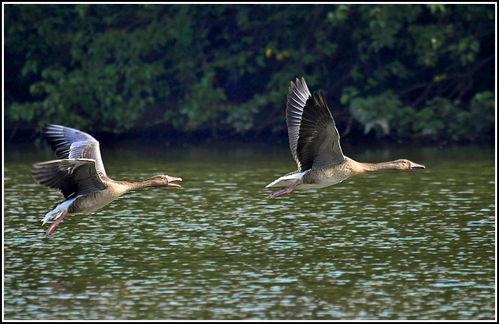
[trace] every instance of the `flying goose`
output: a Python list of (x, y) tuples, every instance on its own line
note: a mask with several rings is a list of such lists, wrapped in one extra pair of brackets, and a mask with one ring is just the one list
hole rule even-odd
[(166, 175), (157, 175), (143, 180), (121, 181), (111, 179), (106, 174), (99, 147), (99, 142), (92, 136), (79, 130), (64, 126), (50, 124), (44, 127), (43, 133), (58, 159), (45, 162), (35, 163), (32, 167), (32, 175), (37, 182), (50, 188), (58, 189), (62, 192), (64, 199), (56, 203), (43, 219), (43, 224), (51, 220), (55, 220), (45, 233), (46, 236), (51, 235), (68, 214), (92, 212), (103, 207), (129, 191), (149, 187), (182, 187), (175, 181), (183, 181), (178, 177), (173, 177)]
[(281, 196), (288, 194), (298, 187), (303, 189), (327, 187), (341, 182), (351, 177), (368, 171), (424, 169), (424, 166), (405, 159), (400, 159), (392, 161), (379, 163), (366, 163), (358, 162), (344, 155), (340, 145), (340, 137), (333, 118), (325, 98), (322, 92), (315, 92), (312, 96), (303, 77), (295, 81), (291, 81), (287, 98), (286, 117), (290, 150), (292, 155), (298, 166), (298, 170), (289, 173), (268, 184), (265, 188), (278, 187), (286, 187), (270, 194), (268, 198), (272, 199)]

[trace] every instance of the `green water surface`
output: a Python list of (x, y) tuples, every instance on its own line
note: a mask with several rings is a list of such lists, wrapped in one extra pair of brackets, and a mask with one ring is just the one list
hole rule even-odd
[(37, 185), (29, 174), (32, 162), (54, 159), (50, 150), (6, 149), (4, 164), (4, 315), (6, 320), (179, 320), (183, 319), (226, 320), (234, 319), (257, 320), (394, 320), (398, 319), (455, 320), (495, 319), (495, 165), (493, 148), (473, 146), (444, 148), (425, 147), (343, 148), (346, 155), (359, 161), (374, 162), (406, 158), (425, 165), (427, 169), (408, 172), (388, 171), (361, 175), (322, 190), (298, 191), (274, 200), (268, 200), (265, 185), (296, 167), (285, 144), (269, 147), (245, 143), (220, 146), (167, 147), (103, 146), (103, 156), (108, 175), (115, 179), (138, 179), (160, 174), (183, 177), (183, 189), (152, 188), (131, 192), (93, 214), (68, 216), (51, 237), (43, 237), (48, 224), (42, 226), (41, 220), (52, 204), (61, 198), (60, 192)]

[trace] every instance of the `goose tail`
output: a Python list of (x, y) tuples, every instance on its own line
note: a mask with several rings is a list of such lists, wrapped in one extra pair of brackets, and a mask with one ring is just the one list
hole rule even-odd
[(297, 180), (301, 180), (304, 174), (306, 174), (309, 170), (302, 172), (297, 171), (297, 172), (290, 173), (283, 176), (268, 184), (265, 188), (278, 187), (289, 186), (295, 183)]
[(72, 202), (80, 196), (78, 196), (71, 199), (68, 199), (59, 204), (52, 210), (47, 213), (42, 220), (43, 224), (43, 225), (52, 220), (57, 220), (63, 213), (68, 212), (68, 210)]

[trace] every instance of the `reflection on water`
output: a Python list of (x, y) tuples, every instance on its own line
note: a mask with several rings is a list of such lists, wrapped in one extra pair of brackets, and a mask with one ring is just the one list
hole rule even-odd
[(102, 148), (108, 174), (115, 179), (143, 178), (164, 173), (184, 178), (183, 189), (152, 188), (129, 193), (96, 213), (67, 217), (51, 238), (42, 237), (47, 226), (41, 226), (41, 219), (53, 202), (61, 198), (58, 193), (35, 184), (29, 173), (31, 163), (52, 158), (51, 152), (6, 151), (4, 183), (5, 320), (91, 319), (394, 319), (494, 319), (495, 302), (494, 261), (495, 231), (494, 150), (475, 147), (373, 150), (346, 154), (357, 160), (376, 162), (404, 157), (426, 165), (427, 169), (414, 172), (388, 172), (363, 175), (325, 189), (314, 191), (296, 191), (291, 195), (272, 200), (266, 198), (270, 191), (263, 186), (295, 167), (286, 147), (272, 148), (243, 145), (219, 148)]

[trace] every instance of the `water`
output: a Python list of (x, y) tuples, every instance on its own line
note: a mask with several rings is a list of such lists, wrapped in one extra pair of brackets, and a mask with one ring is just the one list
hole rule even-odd
[(239, 145), (178, 148), (164, 147), (102, 147), (107, 173), (115, 179), (132, 179), (164, 174), (183, 177), (184, 190), (153, 188), (132, 192), (93, 214), (68, 216), (51, 237), (45, 238), (41, 219), (61, 194), (34, 183), (30, 175), (30, 164), (53, 158), (50, 151), (7, 150), (5, 157), (4, 190), (4, 315), (6, 320), (119, 320), (188, 320), (262, 320), (313, 320), (393, 320), (400, 319), (453, 320), (493, 320), (495, 316), (495, 177), (494, 149), (481, 147), (368, 149), (344, 147), (344, 152), (355, 160), (370, 162), (407, 158), (426, 165), (428, 169), (409, 172), (388, 171), (362, 175), (321, 190), (301, 191), (273, 200), (266, 199), (270, 191), (263, 186), (295, 168), (285, 143), (274, 147)]

